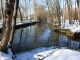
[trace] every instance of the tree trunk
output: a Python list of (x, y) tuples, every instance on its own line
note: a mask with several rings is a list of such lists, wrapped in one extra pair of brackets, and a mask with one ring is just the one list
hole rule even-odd
[[(3, 27), (5, 23), (4, 20), (5, 22), (4, 18), (3, 7), (2, 0), (1, 1), (1, 7), (2, 15)], [(4, 31), (4, 28), (1, 29)], [(2, 31), (2, 35), (3, 37), (3, 33)]]
[(19, 6), (18, 10), (19, 9), (20, 16), (21, 22), (23, 22), (22, 17), (21, 11)]
[(34, 0), (34, 20), (37, 20), (37, 0)]
[(14, 36), (15, 28), (17, 15), (18, 8), (19, 4), (19, 0), (16, 0), (16, 6), (14, 12), (13, 18), (14, 16), (14, 18), (12, 22), (12, 28), (10, 36), (9, 43), (12, 45), (13, 40)]
[(4, 31), (3, 35), (0, 46), (0, 51), (1, 51), (5, 52), (7, 48), (7, 44), (8, 44), (10, 38), (11, 26), (12, 19), (14, 8), (14, 4), (15, 0), (6, 0), (5, 13), (4, 17), (5, 21), (4, 27)]
[(51, 20), (51, 22), (53, 22), (51, 14), (49, 5), (48, 0), (46, 0), (46, 1), (48, 8), (49, 13)]
[(79, 24), (80, 26), (80, 0), (77, 0), (78, 12), (78, 16)]
[(70, 0), (66, 0), (67, 5), (68, 9), (68, 14), (69, 20), (69, 24), (72, 25), (72, 1)]

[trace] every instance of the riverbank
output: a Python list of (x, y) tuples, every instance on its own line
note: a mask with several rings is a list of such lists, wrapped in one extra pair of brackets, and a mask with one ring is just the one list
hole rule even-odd
[(71, 38), (76, 38), (74, 39), (79, 38), (80, 38), (80, 25), (77, 26), (77, 22), (75, 20), (73, 25), (70, 25), (68, 20), (66, 20), (66, 22), (57, 28), (53, 30), (59, 33), (61, 33)]
[[(77, 60), (79, 60), (80, 58), (80, 52), (72, 50), (66, 48), (62, 48), (58, 49), (57, 47), (56, 50), (54, 46), (51, 47), (42, 47), (34, 49), (30, 51), (23, 52), (13, 55), (12, 55), (10, 51), (11, 51), (9, 48), (8, 53), (9, 54), (6, 54), (2, 52), (0, 52), (0, 60), (26, 60), (24, 59), (29, 60), (74, 60), (72, 59)], [(13, 57), (13, 58), (12, 59), (12, 57)]]
[[(37, 23), (38, 23), (38, 19), (37, 21), (31, 20), (32, 21), (28, 20), (24, 20), (23, 22), (19, 21), (17, 21), (15, 28), (15, 30), (18, 29), (22, 28), (33, 25)], [(0, 22), (0, 33), (2, 33), (2, 22)]]
[(78, 38), (76, 39), (80, 38), (80, 32), (73, 32), (69, 29), (55, 29), (54, 31), (58, 33), (64, 34), (65, 35), (71, 38), (75, 38), (73, 39)]

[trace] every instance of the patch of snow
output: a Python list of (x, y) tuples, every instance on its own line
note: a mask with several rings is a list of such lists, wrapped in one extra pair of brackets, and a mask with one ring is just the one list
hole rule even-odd
[(0, 51), (0, 60), (14, 60), (12, 58), (13, 54), (11, 48), (9, 48), (11, 46), (9, 42), (7, 46), (8, 50), (7, 49), (8, 54), (7, 54)]
[(45, 60), (80, 60), (80, 52), (74, 51), (67, 49), (58, 49), (60, 50), (55, 51), (52, 55), (44, 59)]
[(10, 48), (8, 48), (8, 54), (4, 53), (0, 51), (0, 60), (13, 60), (12, 57), (13, 54), (12, 53)]
[(79, 60), (80, 58), (80, 52), (71, 50), (69, 49), (64, 48), (58, 49), (54, 49), (54, 47), (51, 47), (47, 48), (43, 47), (41, 48), (37, 48), (30, 51), (19, 53), (14, 55), (14, 60), (37, 60), (41, 59), (46, 60)]
[(80, 32), (80, 26), (76, 27), (77, 26), (68, 26), (70, 27), (65, 27), (65, 29), (69, 29), (73, 32)]
[(45, 50), (50, 50), (56, 47), (47, 47), (49, 48), (45, 47), (40, 47), (42, 48), (37, 48), (30, 51), (19, 53), (14, 55), (14, 57), (15, 59), (13, 60), (36, 60), (34, 55), (37, 53), (47, 51)]
[(47, 51), (34, 54), (34, 58), (38, 60), (38, 59), (42, 59), (46, 58), (56, 51), (58, 49), (52, 49)]
[(0, 52), (0, 60), (13, 60), (11, 55), (10, 54), (6, 54), (2, 52)]
[[(61, 24), (60, 28), (69, 29), (73, 32), (80, 32), (80, 28), (79, 21), (77, 23), (75, 20), (71, 20), (75, 22), (73, 23), (72, 27), (69, 23), (69, 20), (65, 20), (65, 23)], [(78, 23), (78, 27), (77, 25)]]

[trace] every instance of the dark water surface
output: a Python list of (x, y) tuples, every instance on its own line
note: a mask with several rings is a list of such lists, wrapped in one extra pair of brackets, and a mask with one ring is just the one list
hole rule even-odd
[(13, 53), (16, 53), (30, 50), (36, 48), (41, 47), (56, 46), (60, 48), (61, 47), (66, 47), (70, 49), (72, 49), (79, 50), (80, 48), (80, 41), (74, 41), (73, 39), (69, 39), (65, 36), (61, 34), (55, 32), (51, 29), (49, 24), (47, 23), (38, 23), (38, 24), (24, 28), (23, 28), (16, 30), (15, 34), (12, 49), (13, 47)]

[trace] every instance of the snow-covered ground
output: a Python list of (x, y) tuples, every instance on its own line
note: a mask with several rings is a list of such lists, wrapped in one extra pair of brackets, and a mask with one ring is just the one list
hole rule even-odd
[(61, 24), (60, 28), (67, 29), (69, 29), (73, 32), (80, 32), (80, 28), (79, 21), (77, 22), (74, 20), (73, 19), (74, 23), (72, 26), (69, 24), (69, 20), (66, 20), (65, 23), (61, 23)]
[(12, 57), (13, 55), (10, 48), (9, 47), (7, 52), (9, 53), (7, 54), (0, 51), (0, 60), (13, 60)]
[(14, 59), (12, 59), (12, 55), (10, 52), (7, 54), (6, 54), (2, 52), (0, 52), (0, 60), (37, 60), (41, 59), (46, 60), (80, 60), (80, 52), (71, 50), (66, 48), (57, 49), (57, 47), (55, 50), (55, 47), (40, 47), (42, 48), (37, 48), (30, 51), (28, 51), (16, 54), (13, 56)]

